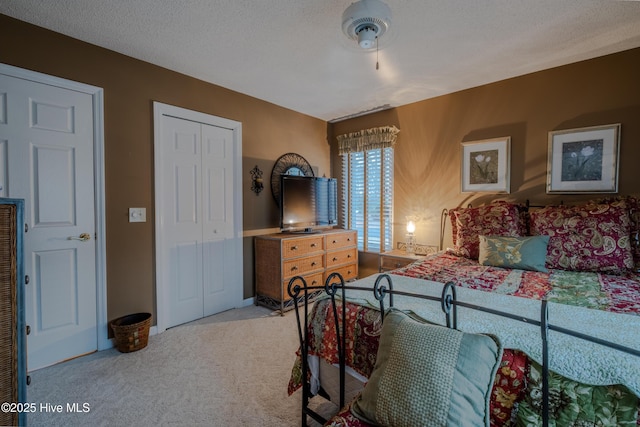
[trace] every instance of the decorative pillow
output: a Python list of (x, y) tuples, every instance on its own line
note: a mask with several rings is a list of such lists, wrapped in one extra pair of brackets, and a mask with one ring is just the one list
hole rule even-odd
[(453, 237), (454, 246), (453, 251), (456, 255), (478, 260), (479, 252), (479, 235), (510, 236), (517, 237), (526, 235), (526, 226), (522, 212), (523, 206), (501, 201), (489, 205), (472, 208), (456, 208), (449, 211), (452, 223)]
[(352, 406), (353, 415), (364, 421), (377, 425), (398, 426), (443, 426), (458, 425), (489, 426), (489, 402), (494, 379), (502, 356), (502, 348), (497, 338), (487, 335), (466, 333), (438, 325), (418, 322), (402, 312), (392, 310), (385, 316), (375, 366), (368, 383)]
[(640, 273), (640, 198), (633, 196), (615, 196), (613, 197), (600, 199), (595, 203), (610, 203), (618, 201), (624, 201), (628, 209), (630, 220), (630, 239), (631, 249), (635, 265), (635, 270)]
[(479, 236), (479, 264), (505, 268), (511, 268), (544, 272), (548, 271), (545, 267), (548, 241), (550, 236), (516, 237), (486, 236)]
[(531, 235), (550, 235), (547, 251), (546, 267), (551, 268), (580, 271), (590, 271), (617, 274), (621, 274), (635, 268), (630, 243), (630, 219), (625, 201), (617, 201), (605, 204), (591, 203), (579, 206), (551, 206), (530, 212)]
[(629, 208), (630, 224), (630, 230), (631, 248), (636, 271), (640, 273), (640, 199), (634, 196), (628, 196), (626, 200), (627, 206)]

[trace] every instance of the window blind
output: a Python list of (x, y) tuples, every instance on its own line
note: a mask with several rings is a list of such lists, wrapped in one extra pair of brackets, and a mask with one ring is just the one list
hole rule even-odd
[(356, 230), (358, 234), (358, 249), (364, 251), (381, 252), (392, 249), (393, 191), (393, 147), (383, 148), (345, 154), (342, 157), (342, 191), (343, 195), (342, 220), (347, 228)]
[(339, 152), (342, 158), (342, 194), (341, 219), (344, 227), (358, 231), (358, 250), (381, 252), (392, 249), (393, 193), (393, 148), (399, 131), (394, 125), (363, 130), (338, 136)]

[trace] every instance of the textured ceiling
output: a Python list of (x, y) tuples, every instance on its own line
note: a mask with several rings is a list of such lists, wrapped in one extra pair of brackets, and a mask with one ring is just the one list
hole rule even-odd
[(0, 0), (0, 13), (25, 21), (294, 110), (325, 120), (340, 118), (386, 105), (397, 106), (512, 77), (640, 46), (640, 2), (603, 0), (386, 0), (393, 13), (391, 30), (380, 40), (379, 67), (376, 71), (376, 51), (362, 51), (341, 32), (341, 14), (351, 2), (342, 0)]

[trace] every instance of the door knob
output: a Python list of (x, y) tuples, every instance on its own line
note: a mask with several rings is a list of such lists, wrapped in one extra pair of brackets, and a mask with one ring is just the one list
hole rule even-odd
[(70, 240), (87, 241), (91, 239), (91, 237), (89, 233), (83, 233), (78, 236), (78, 237), (74, 236), (70, 236), (69, 235), (68, 240)]

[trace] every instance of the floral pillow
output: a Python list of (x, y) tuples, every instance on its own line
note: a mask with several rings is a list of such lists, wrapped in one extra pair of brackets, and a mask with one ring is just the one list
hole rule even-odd
[(631, 248), (635, 266), (635, 270), (640, 272), (640, 199), (636, 196), (613, 196), (615, 197), (606, 198), (599, 200), (598, 203), (609, 203), (623, 201), (626, 203), (629, 212), (630, 222), (630, 230)]
[(452, 250), (456, 255), (478, 260), (479, 252), (479, 235), (522, 237), (526, 235), (526, 225), (522, 213), (523, 207), (519, 205), (500, 201), (489, 205), (472, 208), (456, 208), (449, 211), (452, 224), (454, 246)]
[(640, 198), (629, 196), (626, 201), (629, 212), (631, 223), (630, 237), (631, 239), (631, 245), (636, 271), (640, 271)]
[(550, 236), (547, 252), (546, 263), (548, 268), (579, 271), (590, 271), (617, 274), (622, 274), (634, 268), (634, 263), (630, 241), (630, 218), (625, 200), (602, 204), (592, 203), (580, 206), (551, 206), (530, 212), (531, 235), (546, 235)]

